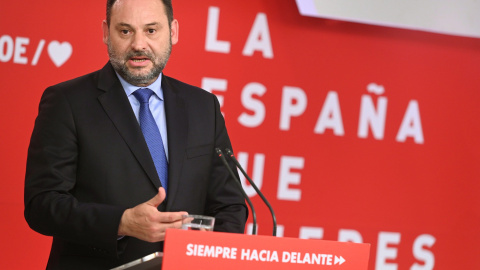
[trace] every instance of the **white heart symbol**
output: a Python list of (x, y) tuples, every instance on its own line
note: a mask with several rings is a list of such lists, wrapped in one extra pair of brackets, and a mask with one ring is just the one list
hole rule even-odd
[(70, 43), (69, 42), (65, 42), (61, 43), (57, 41), (53, 41), (49, 43), (48, 48), (48, 53), (50, 57), (54, 64), (58, 67), (62, 66), (70, 57), (72, 53), (72, 47)]

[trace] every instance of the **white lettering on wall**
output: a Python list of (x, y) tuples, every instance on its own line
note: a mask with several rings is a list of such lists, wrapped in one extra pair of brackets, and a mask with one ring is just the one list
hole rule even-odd
[(0, 61), (3, 62), (8, 62), (12, 58), (14, 50), (14, 44), (13, 40), (10, 36), (6, 35), (0, 37)]
[(307, 106), (307, 97), (305, 93), (302, 89), (297, 87), (285, 86), (283, 89), (281, 108), (280, 119), (280, 130), (290, 130), (290, 121), (292, 117), (300, 116), (305, 110)]
[(30, 44), (29, 43), (29, 38), (17, 37), (15, 43), (14, 59), (14, 63), (21, 64), (27, 64), (28, 60), (24, 55), (26, 52), (26, 45)]
[(273, 58), (273, 52), (268, 23), (267, 17), (265, 13), (258, 13), (252, 27), (243, 51), (243, 55), (248, 56), (252, 56), (255, 51), (259, 51), (262, 52), (263, 57), (271, 59)]
[[(265, 155), (261, 153), (256, 153), (254, 156), (254, 160), (252, 169), (253, 169), (252, 179), (256, 186), (257, 186), (260, 191), (263, 185), (263, 180), (265, 160)], [(240, 171), (239, 172), (240, 180), (245, 192), (249, 197), (253, 197), (257, 194), (254, 188), (249, 183), (248, 185), (246, 179)], [(239, 152), (237, 156), (238, 161), (248, 174), (248, 157), (249, 157), (248, 153), (243, 152)]]
[[(357, 136), (360, 138), (368, 138), (370, 129), (374, 138), (378, 140), (383, 140), (386, 123), (387, 105), (387, 97), (378, 97), (376, 106), (371, 95), (362, 95), (361, 102)], [(245, 127), (252, 128), (258, 127), (263, 124), (267, 116), (267, 108), (261, 97), (263, 97), (267, 91), (267, 87), (261, 83), (255, 82), (250, 82), (245, 85), (241, 92), (241, 104), (247, 110), (241, 113), (237, 119), (240, 124)], [(307, 108), (308, 99), (304, 90), (298, 87), (290, 86), (284, 86), (282, 90), (279, 125), (279, 129), (287, 131), (291, 129), (291, 123), (294, 118), (299, 117), (304, 114)], [(344, 136), (345, 134), (340, 103), (337, 91), (328, 91), (313, 131), (316, 134), (323, 134), (328, 129), (332, 129), (334, 136)], [(415, 100), (410, 100), (396, 138), (396, 142), (405, 142), (410, 136), (416, 144), (424, 144), (424, 138), (418, 102)], [(210, 92), (217, 91), (225, 92), (229, 82), (225, 79), (203, 77), (201, 82), (202, 88)], [(383, 86), (381, 86), (371, 83), (367, 88), (371, 94), (384, 94)], [(224, 104), (224, 96), (216, 94), (222, 108)], [(4, 39), (3, 44), (9, 44), (8, 39)], [(5, 55), (0, 55), (0, 57), (5, 57)]]
[(399, 142), (405, 142), (408, 137), (413, 137), (415, 143), (419, 144), (423, 144), (424, 142), (423, 132), (420, 115), (418, 103), (416, 100), (411, 100), (408, 106), (403, 119), (399, 130), (396, 139)]
[(304, 157), (299, 157), (281, 156), (279, 181), (278, 186), (277, 199), (282, 200), (296, 201), (300, 201), (301, 197), (301, 190), (299, 189), (291, 188), (290, 185), (296, 185), (298, 186), (301, 182), (301, 174), (296, 172), (291, 172), (291, 169), (303, 169), (304, 165)]
[(226, 41), (218, 40), (217, 35), (218, 37), (218, 30), (220, 10), (218, 7), (211, 6), (208, 10), (207, 26), (206, 37), (205, 50), (208, 51), (228, 54), (230, 51), (230, 42)]
[(398, 266), (396, 263), (388, 263), (387, 260), (396, 260), (398, 251), (397, 247), (390, 247), (393, 245), (399, 245), (401, 236), (400, 233), (386, 232), (380, 232), (378, 237), (377, 250), (376, 263), (375, 269), (382, 270), (397, 270)]
[[(377, 103), (377, 107), (376, 109), (371, 96), (369, 95), (363, 95), (361, 100), (360, 113), (359, 123), (358, 128), (358, 138), (367, 138), (369, 127), (371, 130), (375, 139), (379, 140), (383, 139), (384, 135), (385, 123), (387, 108), (387, 98), (383, 97), (379, 97)], [(379, 95), (383, 94), (384, 90), (383, 86), (378, 85), (374, 83), (370, 83), (367, 87), (367, 91)]]
[(265, 118), (266, 110), (264, 104), (258, 99), (253, 98), (255, 95), (260, 97), (264, 95), (266, 91), (266, 87), (259, 83), (252, 82), (246, 85), (243, 89), (241, 96), (241, 102), (244, 107), (249, 110), (253, 111), (253, 115), (244, 112), (239, 116), (238, 120), (243, 126), (253, 128), (258, 126), (262, 124)]
[(9, 35), (5, 35), (0, 37), (0, 62), (6, 62), (10, 61), (13, 56), (13, 62), (17, 64), (27, 64), (28, 60), (24, 55), (26, 52), (26, 47), (29, 43), (29, 38), (23, 37), (16, 37), (14, 42), (12, 37), (8, 36)]
[[(0, 62), (10, 62), (13, 58), (13, 63), (18, 64), (27, 65), (29, 60), (26, 55), (27, 51), (27, 47), (30, 43), (30, 39), (26, 37), (17, 37), (14, 39), (8, 35), (4, 35), (0, 37)], [(71, 56), (73, 52), (73, 48), (69, 42), (60, 42), (55, 40), (48, 43), (48, 54), (52, 62), (58, 67), (62, 66)], [(31, 62), (31, 66), (36, 66), (39, 60), (46, 42), (44, 39), (41, 39), (38, 44)]]
[(429, 270), (434, 269), (435, 261), (435, 257), (432, 251), (423, 248), (425, 247), (430, 248), (435, 244), (436, 240), (432, 235), (426, 234), (422, 234), (415, 239), (413, 246), (413, 254), (415, 258), (423, 263), (423, 264), (414, 263), (409, 270)]
[(341, 112), (337, 93), (331, 90), (327, 95), (321, 112), (314, 129), (314, 133), (320, 134), (324, 133), (326, 129), (332, 129), (335, 135), (340, 136), (344, 136), (344, 131)]

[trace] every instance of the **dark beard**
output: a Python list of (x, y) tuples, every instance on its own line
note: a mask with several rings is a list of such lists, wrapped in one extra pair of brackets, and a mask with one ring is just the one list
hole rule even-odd
[[(170, 44), (160, 61), (157, 63), (153, 54), (149, 52), (145, 51), (130, 51), (122, 61), (111, 45), (110, 39), (107, 43), (109, 57), (112, 65), (115, 70), (124, 80), (133, 85), (138, 86), (144, 86), (148, 85), (152, 83), (156, 80), (165, 67), (168, 61), (171, 51), (172, 46), (170, 40)], [(153, 63), (153, 67), (148, 74), (142, 75), (136, 75), (130, 72), (130, 71), (126, 65), (126, 63), (130, 58), (135, 57), (142, 57), (142, 56), (147, 58)]]

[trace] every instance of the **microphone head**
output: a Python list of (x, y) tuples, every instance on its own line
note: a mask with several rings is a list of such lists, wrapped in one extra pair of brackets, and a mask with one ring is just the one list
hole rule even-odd
[(233, 156), (233, 153), (230, 149), (226, 148), (225, 151), (227, 155), (229, 155)]
[(216, 147), (218, 148), (215, 148), (215, 150), (218, 155), (222, 155), (223, 153), (220, 148)]

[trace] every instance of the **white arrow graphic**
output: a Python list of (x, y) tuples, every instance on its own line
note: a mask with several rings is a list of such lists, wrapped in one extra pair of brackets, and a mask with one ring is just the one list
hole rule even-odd
[(336, 266), (337, 264), (342, 265), (345, 261), (345, 259), (341, 256), (339, 257), (335, 256), (334, 263)]

